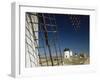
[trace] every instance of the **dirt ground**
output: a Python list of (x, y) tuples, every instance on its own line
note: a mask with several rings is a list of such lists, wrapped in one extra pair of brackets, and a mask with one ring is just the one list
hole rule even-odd
[[(55, 59), (57, 58), (53, 58), (53, 62), (54, 66), (61, 65), (83, 65), (91, 63), (90, 62), (89, 57), (85, 57), (85, 58), (77, 56), (73, 56), (68, 59), (62, 59), (61, 61), (61, 58)], [(41, 58), (41, 60), (40, 65), (43, 66), (51, 66), (51, 60), (49, 59), (46, 60), (45, 58)]]

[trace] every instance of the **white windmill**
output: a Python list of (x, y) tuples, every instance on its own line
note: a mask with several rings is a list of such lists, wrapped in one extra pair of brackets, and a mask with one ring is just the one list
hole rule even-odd
[(64, 57), (65, 59), (69, 59), (73, 54), (73, 53), (69, 48), (65, 48), (64, 51)]

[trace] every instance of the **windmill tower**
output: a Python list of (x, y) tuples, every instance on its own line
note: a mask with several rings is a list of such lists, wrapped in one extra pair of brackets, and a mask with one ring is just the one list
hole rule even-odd
[(72, 51), (68, 48), (65, 48), (64, 51), (64, 59), (68, 59), (73, 55)]
[(30, 13), (26, 12), (26, 16), (25, 14), (26, 18), (25, 25), (25, 67), (30, 67), (39, 66), (39, 58), (38, 54), (39, 54), (37, 49), (35, 48), (38, 47), (38, 40), (37, 42), (38, 37), (38, 33), (35, 32), (38, 31), (38, 16), (37, 18), (36, 13)]

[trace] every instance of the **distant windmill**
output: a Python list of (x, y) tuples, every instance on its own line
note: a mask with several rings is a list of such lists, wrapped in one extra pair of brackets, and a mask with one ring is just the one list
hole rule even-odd
[(69, 18), (73, 27), (73, 28), (75, 31), (79, 31), (80, 29), (80, 16), (78, 15), (69, 15)]

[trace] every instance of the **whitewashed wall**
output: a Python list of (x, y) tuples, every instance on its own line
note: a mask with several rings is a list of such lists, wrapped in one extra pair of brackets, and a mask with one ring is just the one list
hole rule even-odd
[[(25, 50), (26, 60), (25, 58), (26, 62), (25, 61), (26, 65), (25, 66), (29, 68), (30, 67), (38, 66), (39, 64), (38, 50), (36, 47), (38, 46), (38, 40), (36, 41), (34, 40), (35, 38), (38, 39), (38, 32), (35, 32), (35, 36), (34, 38), (34, 34), (32, 30), (32, 26), (34, 29), (34, 31), (38, 31), (38, 17), (34, 15), (31, 15), (31, 21), (30, 20), (29, 16), (26, 12), (26, 16), (27, 20), (25, 26), (26, 24), (25, 35), (25, 48), (26, 52)], [(32, 24), (31, 22), (32, 21)]]

